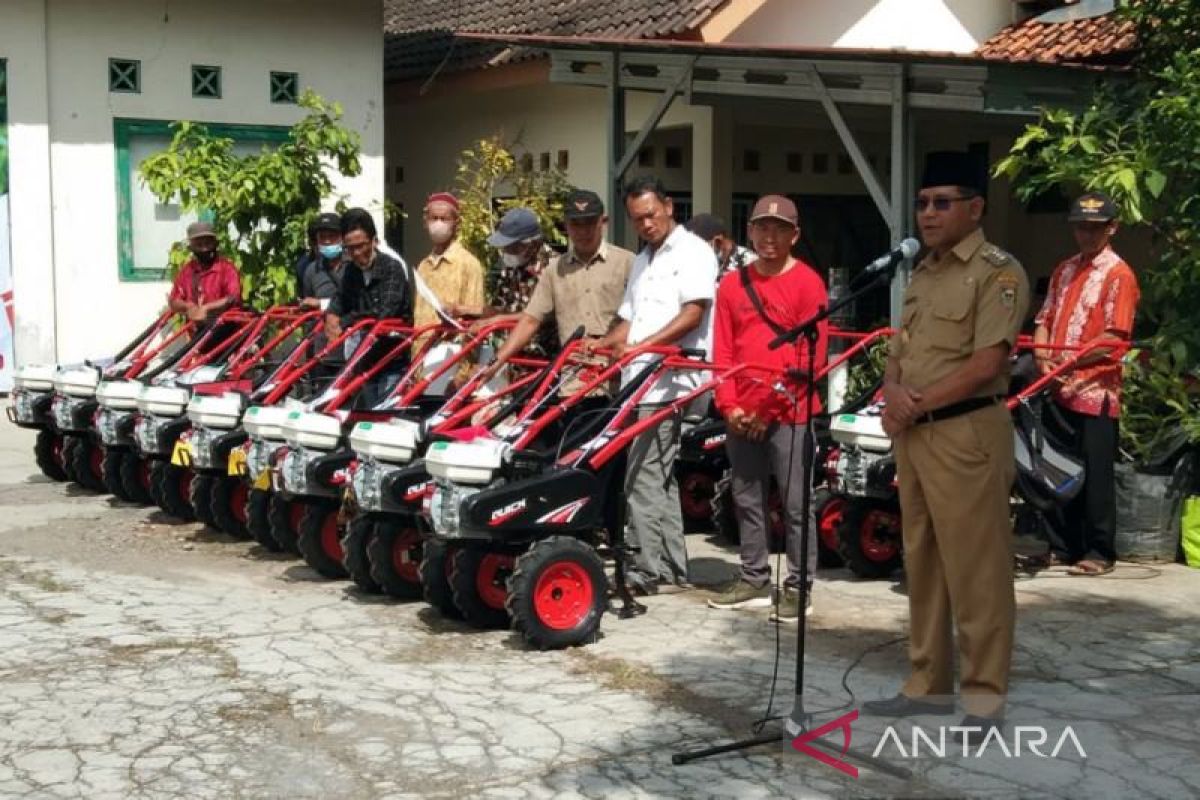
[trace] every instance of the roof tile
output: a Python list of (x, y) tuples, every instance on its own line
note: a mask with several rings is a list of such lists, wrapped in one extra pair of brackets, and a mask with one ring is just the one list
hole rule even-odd
[(478, 68), (493, 63), (503, 63), (529, 56), (527, 50), (486, 43), (468, 43), (454, 38), (454, 32), (597, 36), (620, 38), (683, 38), (706, 20), (728, 0), (524, 0), (520, 4), (498, 0), (384, 0), (385, 70), (388, 81), (422, 79), (439, 70), (447, 72)]
[(1107, 64), (1127, 62), (1137, 46), (1133, 24), (1108, 15), (1057, 23), (1039, 22), (1036, 17), (1007, 27), (982, 44), (975, 53), (982, 58), (999, 61), (1067, 64)]

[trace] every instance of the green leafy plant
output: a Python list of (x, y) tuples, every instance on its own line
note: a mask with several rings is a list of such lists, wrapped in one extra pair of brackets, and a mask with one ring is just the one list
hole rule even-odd
[[(333, 196), (332, 171), (349, 178), (360, 174), (361, 139), (357, 133), (341, 126), (342, 108), (307, 89), (298, 102), (309, 113), (289, 129), (286, 141), (273, 148), (264, 147), (258, 154), (238, 156), (231, 139), (212, 135), (203, 125), (185, 121), (173, 123), (174, 135), (168, 149), (144, 159), (139, 167), (140, 178), (160, 202), (177, 202), (183, 210), (216, 221), (222, 250), (239, 264), (244, 299), (254, 308), (263, 309), (292, 299), (296, 284), (291, 262), (306, 248), (306, 226), (326, 198)], [(174, 246), (170, 258), (173, 275), (189, 256), (182, 244)], [(338, 197), (338, 208), (344, 207), (344, 198)]]
[(1015, 142), (1007, 156), (996, 165), (995, 174), (1011, 178), (1018, 196), (1026, 201), (1051, 190), (1099, 190), (1109, 193), (1120, 207), (1123, 223), (1148, 225), (1155, 235), (1152, 261), (1137, 265), (1143, 294), (1139, 309), (1139, 333), (1147, 332), (1153, 340), (1149, 365), (1140, 364), (1130, 372), (1122, 440), (1127, 451), (1144, 457), (1153, 444), (1152, 429), (1177, 424), (1200, 434), (1200, 409), (1192, 392), (1178, 393), (1176, 386), (1189, 383), (1200, 362), (1200, 233), (1194, 221), (1200, 209), (1200, 29), (1194, 24), (1200, 13), (1200, 0), (1142, 0), (1120, 4), (1114, 14), (1135, 29), (1140, 49), (1128, 76), (1106, 80), (1083, 110), (1046, 108)]
[[(497, 262), (496, 251), (485, 242), (505, 212), (516, 207), (527, 207), (536, 214), (547, 242), (562, 243), (564, 238), (559, 226), (562, 220), (564, 199), (572, 188), (560, 170), (533, 171), (523, 168), (511, 145), (507, 145), (497, 137), (480, 140), (461, 153), (457, 164), (454, 190), (460, 204), (459, 240), (484, 264), (494, 266)], [(489, 267), (487, 287), (490, 297), (496, 271)]]

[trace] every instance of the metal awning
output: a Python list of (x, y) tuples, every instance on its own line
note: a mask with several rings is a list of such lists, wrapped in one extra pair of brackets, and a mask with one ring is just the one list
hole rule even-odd
[[(623, 177), (639, 150), (677, 98), (730, 96), (819, 102), (897, 244), (909, 228), (916, 185), (913, 110), (945, 110), (991, 115), (1033, 116), (1043, 104), (1074, 105), (1086, 102), (1100, 77), (1111, 78), (1111, 72), (1089, 67), (995, 62), (968, 55), (890, 50), (795, 48), (667, 40), (633, 40), (567, 36), (459, 34), (462, 38), (544, 50), (550, 55), (550, 80), (554, 83), (606, 89), (608, 100), (608, 200), (610, 208), (618, 207)], [(886, 190), (841, 112), (842, 105), (884, 108), (890, 110), (891, 168)], [(624, 93), (628, 90), (660, 93), (659, 100), (627, 146)], [(892, 290), (892, 318), (897, 318), (905, 277), (899, 274)], [(619, 238), (623, 227), (622, 214), (611, 215), (615, 238)]]

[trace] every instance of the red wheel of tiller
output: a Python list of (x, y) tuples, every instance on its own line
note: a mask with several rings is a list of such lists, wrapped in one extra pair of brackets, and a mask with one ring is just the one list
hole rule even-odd
[(248, 516), (247, 505), (249, 493), (249, 488), (247, 484), (242, 481), (238, 480), (235, 484), (230, 495), (230, 501), (231, 511), (234, 517), (240, 524), (245, 525), (248, 523)]
[(538, 578), (533, 593), (534, 607), (539, 620), (548, 627), (555, 630), (570, 630), (581, 624), (591, 611), (595, 590), (589, 575), (579, 564), (571, 561), (561, 561), (549, 565)]
[[(419, 570), (421, 537), (414, 528), (407, 528), (402, 530), (395, 540), (392, 550), (392, 562), (396, 574), (404, 580), (414, 583), (420, 582)], [(446, 569), (448, 578), (451, 560), (446, 558)]]
[(332, 559), (340, 563), (343, 559), (344, 553), (341, 543), (336, 511), (330, 511), (323, 517), (321, 529), (321, 545), (324, 552)]
[(895, 557), (898, 552), (898, 520), (895, 514), (876, 509), (871, 511), (864, 517), (860, 530), (862, 552), (873, 561), (885, 562)]
[(515, 558), (511, 555), (496, 553), (489, 553), (481, 559), (480, 564), (476, 577), (476, 589), (481, 600), (490, 607), (499, 610), (505, 608), (505, 602), (507, 595), (506, 581), (514, 566)]
[(839, 497), (830, 500), (820, 509), (817, 522), (819, 535), (824, 546), (831, 551), (836, 551), (838, 546), (838, 529), (842, 521), (846, 501)]
[(694, 472), (684, 475), (680, 483), (680, 495), (682, 511), (686, 517), (707, 520), (711, 512), (711, 503), (715, 493), (715, 481), (711, 475), (701, 472)]
[(288, 522), (293, 532), (299, 532), (302, 519), (306, 508), (301, 503), (295, 502), (288, 503)]

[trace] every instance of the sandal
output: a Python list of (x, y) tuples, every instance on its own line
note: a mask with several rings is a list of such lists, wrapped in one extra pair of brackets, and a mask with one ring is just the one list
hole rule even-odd
[(1074, 576), (1083, 576), (1094, 577), (1104, 575), (1112, 572), (1114, 568), (1113, 563), (1105, 561), (1085, 559), (1078, 562), (1068, 570), (1068, 574)]
[(1070, 561), (1055, 553), (1045, 553), (1038, 555), (1028, 555), (1015, 557), (1019, 568), (1029, 572), (1039, 572), (1043, 570), (1053, 570), (1062, 571), (1074, 566), (1074, 561)]

